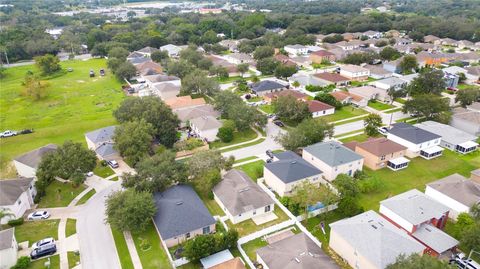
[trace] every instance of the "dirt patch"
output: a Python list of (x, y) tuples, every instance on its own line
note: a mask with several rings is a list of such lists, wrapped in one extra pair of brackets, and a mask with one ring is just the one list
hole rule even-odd
[(85, 83), (85, 81), (83, 80), (76, 80), (77, 83)]

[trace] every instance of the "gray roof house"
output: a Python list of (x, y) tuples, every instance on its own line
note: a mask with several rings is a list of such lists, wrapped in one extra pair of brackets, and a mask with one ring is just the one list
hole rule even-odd
[(223, 123), (215, 117), (213, 116), (208, 115), (206, 116), (199, 116), (190, 120), (190, 126), (192, 129), (193, 133), (194, 133), (198, 136), (208, 141), (213, 141), (216, 139), (218, 132), (219, 128), (221, 128)]
[(170, 57), (174, 57), (179, 56), (179, 54), (182, 49), (182, 47), (171, 44), (166, 44), (168, 45), (161, 46), (160, 49), (162, 51), (167, 51)]
[(272, 243), (267, 246), (261, 248), (256, 251), (258, 262), (263, 265), (263, 268), (276, 269), (338, 269), (339, 267), (330, 257), (323, 252), (319, 245), (318, 245), (304, 233), (299, 233)]
[(39, 164), (40, 164), (41, 160), (44, 155), (57, 150), (57, 145), (53, 144), (48, 144), (44, 146), (26, 153), (14, 158), (14, 164), (16, 168), (18, 175), (22, 177), (34, 177)]
[(412, 158), (419, 156), (426, 159), (431, 159), (439, 156), (442, 154), (443, 148), (439, 147), (441, 140), (441, 136), (439, 135), (420, 128), (406, 123), (394, 123), (392, 127), (388, 132), (387, 138), (397, 143), (407, 147), (406, 156)]
[(6, 179), (0, 180), (0, 207), (7, 210), (14, 215), (9, 217), (3, 218), (1, 224), (8, 222), (8, 220), (13, 219), (19, 218), (23, 216), (26, 210), (30, 209), (33, 204), (34, 206), (34, 198), (36, 194), (35, 183), (33, 178), (19, 178), (15, 179)]
[(252, 92), (258, 95), (263, 95), (267, 93), (281, 91), (289, 87), (288, 86), (272, 80), (264, 80), (262, 81), (258, 81), (260, 82), (250, 84), (249, 87), (251, 88)]
[(162, 192), (155, 193), (154, 196), (157, 211), (154, 217), (154, 221), (156, 228), (167, 247), (171, 247), (183, 242), (197, 235), (211, 233), (215, 231), (215, 220), (191, 186), (185, 185), (176, 185)]
[(346, 174), (353, 176), (356, 171), (361, 171), (362, 169), (364, 157), (339, 143), (335, 141), (331, 141), (314, 144), (303, 149), (303, 159), (310, 163), (314, 166), (323, 171), (323, 177), (330, 181), (334, 180), (339, 174)]
[(329, 225), (331, 229), (329, 246), (349, 264), (353, 268), (365, 268), (384, 269), (390, 264), (395, 262), (398, 256), (402, 255), (422, 254), (425, 249), (423, 245), (410, 236), (403, 230), (397, 227), (382, 217), (374, 211), (370, 210), (361, 214), (332, 223)]
[(202, 105), (194, 107), (189, 107), (177, 109), (174, 110), (174, 113), (176, 113), (181, 122), (184, 124), (188, 121), (189, 121), (195, 118), (202, 117), (211, 116), (217, 118), (220, 116), (220, 112), (215, 110), (213, 106), (209, 104), (204, 104), (206, 105)]
[(451, 150), (462, 154), (466, 154), (474, 151), (478, 148), (478, 143), (476, 143), (477, 137), (464, 131), (451, 126), (433, 121), (426, 121), (421, 123), (415, 124), (414, 126), (419, 128), (441, 136), (441, 146)]
[(450, 125), (454, 127), (476, 136), (480, 136), (480, 111), (468, 107), (466, 108), (462, 108), (461, 107), (453, 109), (453, 114), (451, 120)]
[(215, 186), (213, 190), (214, 198), (227, 215), (233, 224), (273, 211), (274, 205), (273, 199), (243, 171), (232, 169), (227, 172), (223, 177), (222, 181)]
[(407, 84), (407, 81), (404, 80), (400, 78), (394, 77), (389, 77), (379, 80), (378, 80), (372, 83), (376, 87), (380, 88), (384, 90), (387, 90), (391, 88), (398, 90), (403, 86)]
[(85, 138), (87, 143), (88, 148), (95, 151), (96, 155), (103, 160), (119, 159), (120, 157), (119, 153), (114, 149), (114, 144), (113, 137), (115, 130), (116, 126), (109, 126), (107, 127), (98, 129), (91, 132), (85, 134)]
[(16, 228), (9, 228), (11, 229), (0, 230), (0, 268), (11, 268), (16, 264), (17, 258), (18, 247), (17, 242), (15, 238), (14, 229)]

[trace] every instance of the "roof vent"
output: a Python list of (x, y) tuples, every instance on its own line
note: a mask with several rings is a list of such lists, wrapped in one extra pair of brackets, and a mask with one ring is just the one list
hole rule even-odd
[(377, 226), (374, 225), (370, 225), (375, 229), (377, 229)]
[(298, 263), (300, 263), (300, 260), (299, 259), (295, 257), (295, 261)]
[(183, 201), (180, 201), (176, 202), (176, 205), (182, 205), (183, 203)]
[(425, 229), (426, 230), (429, 232), (431, 232), (431, 228), (430, 230), (427, 226)]
[(291, 161), (291, 164), (296, 164), (297, 162), (298, 161), (295, 160)]

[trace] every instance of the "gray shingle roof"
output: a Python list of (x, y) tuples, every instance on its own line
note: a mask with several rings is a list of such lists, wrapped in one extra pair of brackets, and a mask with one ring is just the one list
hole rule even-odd
[(274, 203), (273, 199), (261, 189), (261, 187), (253, 182), (251, 178), (242, 171), (232, 169), (223, 176), (223, 180), (214, 187), (213, 191), (230, 213), (234, 216), (254, 209), (258, 209)]
[(126, 60), (133, 64), (135, 64), (133, 65), (144, 63), (152, 60), (148, 57), (137, 57), (135, 58), (130, 58)]
[(444, 124), (433, 121), (427, 121), (420, 123), (414, 125), (414, 126), (424, 130), (441, 136), (441, 139), (446, 142), (450, 143), (454, 145), (458, 145), (470, 141), (476, 141), (477, 137), (449, 125)]
[(176, 185), (161, 193), (156, 193), (154, 195), (157, 211), (154, 217), (154, 221), (159, 232), (163, 240), (165, 240), (199, 229), (203, 228), (216, 223), (215, 219), (211, 215), (193, 188), (187, 185)]
[(98, 155), (102, 156), (102, 158), (109, 158), (107, 157), (118, 153), (114, 148), (114, 143), (105, 142), (96, 148), (95, 151)]
[(264, 80), (250, 85), (250, 88), (255, 92), (259, 92), (275, 90), (285, 88), (286, 86), (282, 84), (275, 81), (269, 80)]
[(106, 142), (112, 141), (112, 137), (113, 137), (116, 126), (109, 126), (107, 127), (98, 129), (94, 131), (85, 134), (86, 137), (91, 141), (96, 144)]
[(374, 211), (370, 210), (356, 216), (338, 221), (330, 224), (331, 229), (351, 246), (358, 254), (366, 259), (377, 268), (384, 268), (395, 261), (398, 256), (402, 254), (409, 255), (415, 253), (420, 253), (426, 248), (421, 244), (407, 234), (404, 230), (396, 227)]
[[(285, 183), (289, 183), (309, 177), (322, 174), (322, 171), (318, 169), (291, 151), (288, 151), (283, 153), (274, 155), (281, 160), (270, 163), (266, 163), (265, 168), (267, 169)], [(287, 156), (290, 155), (290, 158)], [(279, 156), (282, 158), (277, 157)]]
[(405, 192), (387, 199), (380, 202), (380, 204), (410, 223), (415, 225), (420, 224), (435, 218), (439, 219), (445, 212), (449, 211), (449, 208), (427, 196), (416, 189), (412, 189), (412, 190)]
[(190, 120), (190, 123), (194, 126), (200, 130), (209, 130), (216, 129), (222, 127), (222, 122), (216, 119), (215, 117), (211, 116), (200, 116)]
[(458, 245), (459, 241), (447, 234), (441, 230), (429, 224), (423, 224), (411, 235), (416, 238), (431, 248), (438, 253), (442, 253)]
[(10, 229), (1, 230), (0, 233), (0, 251), (6, 249), (11, 248), (14, 235), (14, 228), (10, 228)]
[(0, 206), (4, 206), (13, 205), (17, 200), (23, 192), (27, 191), (30, 185), (34, 178), (19, 178), (17, 179), (10, 179), (0, 180)]
[(395, 123), (389, 131), (389, 133), (415, 144), (418, 144), (437, 139), (442, 137), (441, 136), (419, 128), (406, 123)]
[(220, 116), (220, 112), (216, 111), (212, 105), (207, 104), (195, 107), (190, 107), (178, 109), (174, 111), (182, 122), (186, 122), (187, 121), (198, 117), (211, 116), (216, 118)]
[(356, 161), (363, 159), (363, 157), (339, 143), (335, 141), (330, 141), (328, 142), (318, 143), (304, 148), (304, 151), (308, 152), (328, 165), (333, 167), (344, 164)]
[(430, 188), (432, 188), (461, 203), (469, 207), (476, 203), (480, 203), (480, 184), (468, 179), (461, 175), (457, 174), (453, 174), (434, 182), (427, 184)]
[(257, 250), (257, 253), (269, 268), (276, 269), (336, 269), (340, 267), (328, 256), (324, 253), (320, 247), (316, 244), (307, 236), (303, 232), (286, 238), (261, 248)]
[(53, 144), (49, 144), (47, 145), (39, 148), (26, 153), (22, 155), (15, 158), (15, 161), (17, 161), (28, 166), (33, 168), (37, 168), (40, 163), (43, 156), (48, 153), (54, 151), (58, 148), (57, 145)]

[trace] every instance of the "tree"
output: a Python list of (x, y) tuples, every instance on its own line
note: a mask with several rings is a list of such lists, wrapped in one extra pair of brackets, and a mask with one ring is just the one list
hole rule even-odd
[(217, 137), (219, 137), (221, 141), (227, 143), (232, 141), (233, 139), (233, 134), (235, 130), (235, 125), (234, 121), (230, 120), (225, 120), (227, 121), (224, 121), (223, 125), (218, 131)]
[(301, 184), (295, 187), (294, 193), (291, 197), (292, 202), (297, 204), (304, 210), (305, 216), (308, 222), (308, 207), (315, 205), (320, 201), (325, 207), (334, 203), (337, 199), (336, 195), (328, 185), (322, 184), (318, 186), (308, 181), (306, 181)]
[(244, 63), (237, 65), (237, 71), (240, 72), (241, 76), (243, 77), (243, 76), (247, 71), (248, 73), (249, 68), (249, 64), (247, 63)]
[(125, 122), (120, 125), (116, 127), (113, 138), (115, 142), (114, 148), (118, 150), (121, 156), (125, 158), (127, 162), (133, 165), (137, 164), (141, 160), (147, 156), (151, 153), (151, 147), (153, 139), (153, 135), (154, 131), (152, 125), (148, 123), (143, 119), (137, 121)]
[(298, 100), (292, 95), (288, 95), (286, 96), (280, 96), (272, 101), (273, 110), (276, 115), (283, 120), (290, 122), (300, 122), (305, 119), (312, 117), (312, 115), (309, 110), (308, 103)]
[(340, 194), (341, 198), (348, 197), (357, 198), (360, 193), (360, 189), (358, 185), (357, 180), (345, 174), (339, 174), (333, 182)]
[(397, 98), (405, 97), (407, 94), (406, 86), (403, 86), (399, 89), (398, 89), (394, 87), (391, 87), (387, 90), (387, 94), (389, 97), (392, 104)]
[(298, 81), (294, 81), (292, 84), (293, 87), (297, 88), (301, 85)]
[(144, 231), (151, 221), (151, 218), (156, 214), (156, 208), (153, 199), (152, 194), (148, 192), (138, 192), (134, 190), (128, 190), (124, 191), (117, 191), (109, 196), (106, 201), (106, 210), (107, 222), (113, 227), (121, 231)]
[(297, 72), (297, 70), (296, 66), (287, 65), (283, 65), (279, 64), (275, 70), (275, 76), (278, 78), (283, 78), (288, 79), (286, 78), (290, 77)]
[(154, 51), (150, 56), (153, 61), (159, 63), (163, 63), (163, 61), (169, 59), (169, 56), (167, 51), (163, 51), (157, 50), (159, 51)]
[(476, 203), (472, 205), (470, 209), (470, 213), (472, 217), (478, 221), (480, 221), (480, 203)]
[(269, 46), (260, 46), (256, 48), (253, 55), (253, 58), (258, 61), (259, 60), (266, 58), (272, 57), (274, 54), (274, 48)]
[(23, 95), (27, 96), (31, 98), (35, 101), (37, 101), (44, 98), (48, 95), (48, 91), (47, 90), (49, 86), (49, 83), (45, 82), (39, 80), (37, 76), (36, 76), (32, 74), (28, 73), (26, 74), (24, 82), (22, 82), (23, 87), (24, 85)]
[(225, 79), (229, 77), (228, 69), (226, 67), (220, 66), (211, 66), (209, 70), (209, 73), (212, 75), (216, 75), (218, 78)]
[(108, 57), (111, 58), (115, 58), (119, 59), (123, 61), (125, 61), (128, 55), (129, 55), (129, 51), (124, 48), (120, 47), (115, 47), (111, 49), (110, 49), (108, 53)]
[(463, 233), (460, 240), (460, 244), (467, 249), (478, 249), (478, 246), (480, 246), (480, 222), (477, 221), (477, 223), (467, 228)]
[(238, 232), (234, 229), (227, 232), (218, 232), (214, 234), (200, 235), (190, 240), (185, 243), (184, 250), (183, 254), (189, 261), (196, 262), (202, 258), (206, 257), (214, 253), (220, 252), (220, 251), (234, 247), (237, 245), (238, 237)]
[(38, 68), (42, 71), (42, 75), (49, 75), (61, 70), (61, 68), (60, 61), (58, 57), (50, 54), (47, 54), (43, 56), (38, 56), (34, 58), (36, 64)]
[(223, 157), (219, 151), (208, 150), (206, 151), (201, 151), (194, 154), (189, 158), (187, 162), (188, 172), (191, 181), (202, 195), (206, 196), (210, 193), (214, 186), (220, 182), (221, 178), (220, 171), (226, 168), (230, 165), (231, 160), (229, 161)]
[(466, 73), (461, 72), (459, 74), (458, 72), (459, 80), (458, 82), (460, 83), (464, 83), (467, 78), (465, 74)]
[(364, 121), (365, 131), (368, 136), (374, 136), (378, 134), (378, 130), (377, 129), (382, 126), (382, 118), (381, 116), (377, 114), (371, 113), (366, 117)]
[(401, 69), (403, 74), (409, 74), (413, 73), (413, 70), (417, 68), (418, 68), (418, 63), (416, 57), (413, 55), (408, 55), (404, 56), (399, 65), (400, 69)]
[(116, 72), (116, 71), (118, 68), (124, 61), (118, 58), (109, 58), (107, 61), (107, 66), (112, 72)]
[(230, 118), (228, 114), (229, 108), (236, 104), (240, 104), (243, 102), (240, 96), (230, 91), (219, 91), (214, 97), (214, 105), (215, 109), (221, 112), (223, 118)]
[(427, 69), (419, 74), (407, 87), (406, 89), (409, 95), (414, 96), (420, 94), (430, 94), (441, 95), (441, 92), (445, 89), (446, 85), (445, 83), (443, 71), (434, 69)]
[(389, 46), (388, 46), (384, 48), (383, 48), (381, 52), (379, 54), (382, 59), (385, 60), (391, 61), (400, 58), (401, 54), (398, 50)]
[[(198, 62), (197, 67), (203, 70), (210, 70), (213, 66), (213, 62), (209, 59), (204, 57), (204, 58), (199, 61)], [(228, 73), (227, 71), (227, 75), (228, 77)]]
[(359, 65), (363, 63), (368, 63), (373, 61), (373, 60), (378, 58), (378, 54), (374, 52), (358, 52), (347, 55), (343, 60), (343, 62), (349, 64)]
[(431, 94), (423, 94), (421, 95), (416, 95), (413, 99), (406, 101), (402, 110), (404, 113), (417, 114), (428, 119), (448, 123), (450, 118), (450, 114), (448, 113), (450, 110), (448, 99), (443, 98), (443, 97)]
[(150, 96), (152, 97), (132, 98), (126, 98), (114, 112), (115, 118), (121, 123), (143, 119), (152, 125), (154, 131), (153, 134), (156, 140), (161, 144), (167, 147), (172, 147), (177, 140), (177, 127), (180, 123), (177, 117), (167, 105), (158, 97)]
[(343, 106), (343, 104), (339, 101), (336, 100), (335, 97), (330, 94), (321, 92), (323, 93), (318, 93), (314, 98), (314, 99), (322, 102), (333, 106), (337, 109), (341, 109)]
[(262, 128), (266, 125), (268, 120), (265, 114), (259, 113), (257, 109), (253, 107), (248, 106), (243, 102), (231, 106), (228, 110), (228, 119), (233, 120), (238, 131), (245, 131), (255, 125)]
[(480, 99), (480, 90), (476, 89), (462, 89), (458, 91), (455, 98), (455, 102), (459, 102), (461, 105), (461, 106), (465, 108), (466, 106), (470, 105)]
[(177, 61), (169, 61), (166, 66), (167, 68), (167, 74), (176, 76), (180, 78), (182, 78), (189, 74), (195, 70), (195, 66), (194, 66), (190, 63), (184, 60), (181, 60)]
[(276, 71), (275, 70), (279, 64), (279, 62), (273, 58), (264, 58), (257, 61), (257, 67), (256, 65), (257, 70), (261, 72), (263, 76), (264, 75), (270, 75), (274, 73)]
[(129, 62), (124, 62), (120, 64), (114, 72), (117, 78), (117, 79), (121, 80), (126, 79), (128, 80), (135, 76), (137, 71), (135, 67)]
[(285, 149), (289, 150), (293, 150), (323, 141), (327, 137), (333, 137), (333, 125), (332, 125), (321, 119), (305, 119), (295, 128), (289, 129), (286, 133), (280, 134), (275, 138)]
[(220, 90), (218, 83), (214, 79), (207, 77), (207, 74), (203, 71), (197, 69), (183, 78), (182, 79), (181, 95), (201, 94), (210, 95), (212, 96)]
[(397, 258), (395, 262), (387, 266), (386, 269), (451, 269), (456, 268), (443, 261), (429, 255), (423, 255), (421, 256), (417, 254), (413, 254), (409, 256), (402, 255)]
[(136, 174), (125, 174), (122, 185), (127, 188), (133, 188), (138, 191), (159, 192), (163, 191), (173, 184), (183, 183), (187, 181), (187, 172), (185, 164), (181, 162), (177, 162), (175, 153), (168, 150), (164, 151), (153, 156), (142, 159), (136, 166)]
[(327, 43), (336, 43), (340, 42), (344, 40), (343, 36), (339, 34), (336, 34), (332, 36), (328, 36), (324, 38), (323, 38), (322, 42)]

